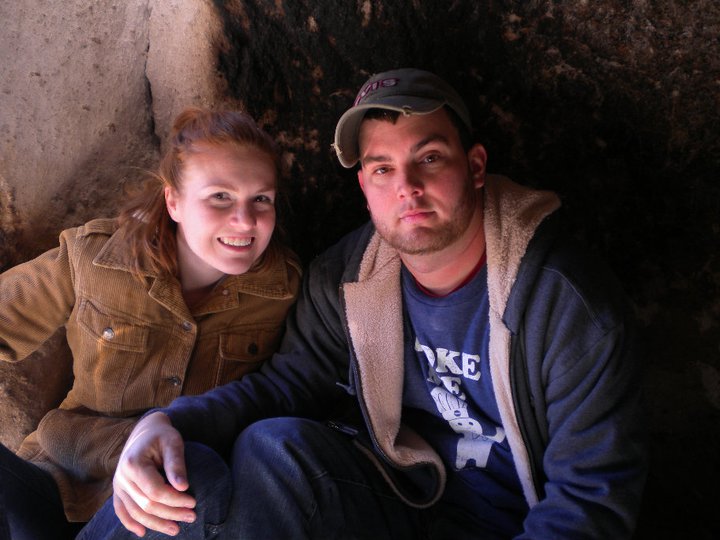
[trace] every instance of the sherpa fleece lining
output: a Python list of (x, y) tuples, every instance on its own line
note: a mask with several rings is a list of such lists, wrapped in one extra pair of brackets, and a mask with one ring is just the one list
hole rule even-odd
[(490, 323), (490, 368), (494, 391), (502, 422), (527, 503), (531, 507), (538, 503), (538, 496), (534, 486), (528, 452), (523, 441), (513, 401), (510, 377), (510, 361), (511, 333), (502, 320), (510, 293), (517, 277), (521, 262), (530, 241), (541, 222), (561, 205), (555, 193), (528, 189), (515, 183), (504, 177), (488, 178), (485, 187), (484, 218), (488, 267), (489, 317)]

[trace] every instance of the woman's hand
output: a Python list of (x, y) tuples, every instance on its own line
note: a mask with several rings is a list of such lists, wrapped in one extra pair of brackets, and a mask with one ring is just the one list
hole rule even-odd
[[(179, 533), (178, 521), (191, 523), (196, 519), (194, 498), (184, 492), (188, 487), (184, 455), (184, 442), (178, 431), (173, 428), (168, 417), (162, 413), (153, 413), (143, 418), (132, 431), (121, 454), (113, 481), (113, 503), (116, 514), (126, 528), (139, 536), (143, 536), (147, 528), (173, 536)], [(167, 483), (161, 473), (167, 477)]]

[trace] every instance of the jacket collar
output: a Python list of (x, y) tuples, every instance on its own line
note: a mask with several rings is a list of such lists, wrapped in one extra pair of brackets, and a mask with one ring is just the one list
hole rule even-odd
[(532, 189), (520, 185), (503, 176), (490, 175), (487, 179), (484, 190), (484, 228), (486, 244), (490, 309), (502, 318), (507, 306), (509, 296), (518, 276), (521, 261), (525, 255), (530, 242), (542, 221), (561, 206), (557, 195), (551, 192)]
[[(219, 295), (204, 303), (201, 308), (203, 312), (213, 312), (237, 307), (239, 295), (244, 294), (274, 299), (286, 299), (292, 297), (287, 265), (297, 266), (292, 260), (288, 251), (282, 251), (280, 256), (275, 258), (275, 262), (258, 270), (254, 270), (238, 275), (228, 275), (218, 285)], [(133, 260), (123, 239), (122, 231), (116, 230), (93, 260), (93, 264), (103, 267), (132, 273), (133, 269)], [(170, 308), (179, 309), (174, 291), (178, 287), (176, 278), (169, 276), (162, 276), (150, 269), (146, 257), (140, 257), (140, 273), (153, 281), (149, 294), (162, 303), (168, 303)]]

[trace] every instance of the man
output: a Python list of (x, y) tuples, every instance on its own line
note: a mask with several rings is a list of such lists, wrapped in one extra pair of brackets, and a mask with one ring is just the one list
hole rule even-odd
[(231, 456), (233, 492), (223, 532), (229, 538), (629, 538), (633, 532), (645, 476), (645, 460), (632, 338), (619, 289), (602, 267), (563, 236), (557, 213), (559, 202), (554, 194), (526, 189), (505, 178), (487, 175), (485, 148), (472, 142), (469, 112), (456, 92), (436, 76), (412, 68), (376, 74), (362, 87), (354, 103), (338, 122), (334, 142), (341, 164), (351, 168), (359, 161), (358, 178), (373, 221), (345, 238), (312, 263), (280, 352), (260, 372), (198, 397), (182, 398), (138, 423), (125, 448), (114, 480), (114, 507), (122, 523), (140, 535), (147, 528), (190, 537), (207, 524), (203, 491), (212, 480), (185, 468), (182, 439), (197, 441)]

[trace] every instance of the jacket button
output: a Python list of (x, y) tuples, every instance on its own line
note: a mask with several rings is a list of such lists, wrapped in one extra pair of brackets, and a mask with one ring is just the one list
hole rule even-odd
[(180, 378), (175, 376), (172, 376), (167, 379), (169, 383), (176, 387), (181, 385), (181, 381), (182, 382)]
[(185, 331), (189, 331), (192, 330), (193, 326), (192, 323), (188, 321), (184, 321), (181, 326)]
[(248, 347), (248, 353), (254, 355), (258, 354), (259, 348), (257, 344), (253, 342), (254, 343), (250, 343)]
[(102, 332), (102, 337), (106, 340), (110, 340), (114, 339), (115, 335), (115, 334), (114, 330), (110, 327), (106, 327)]

